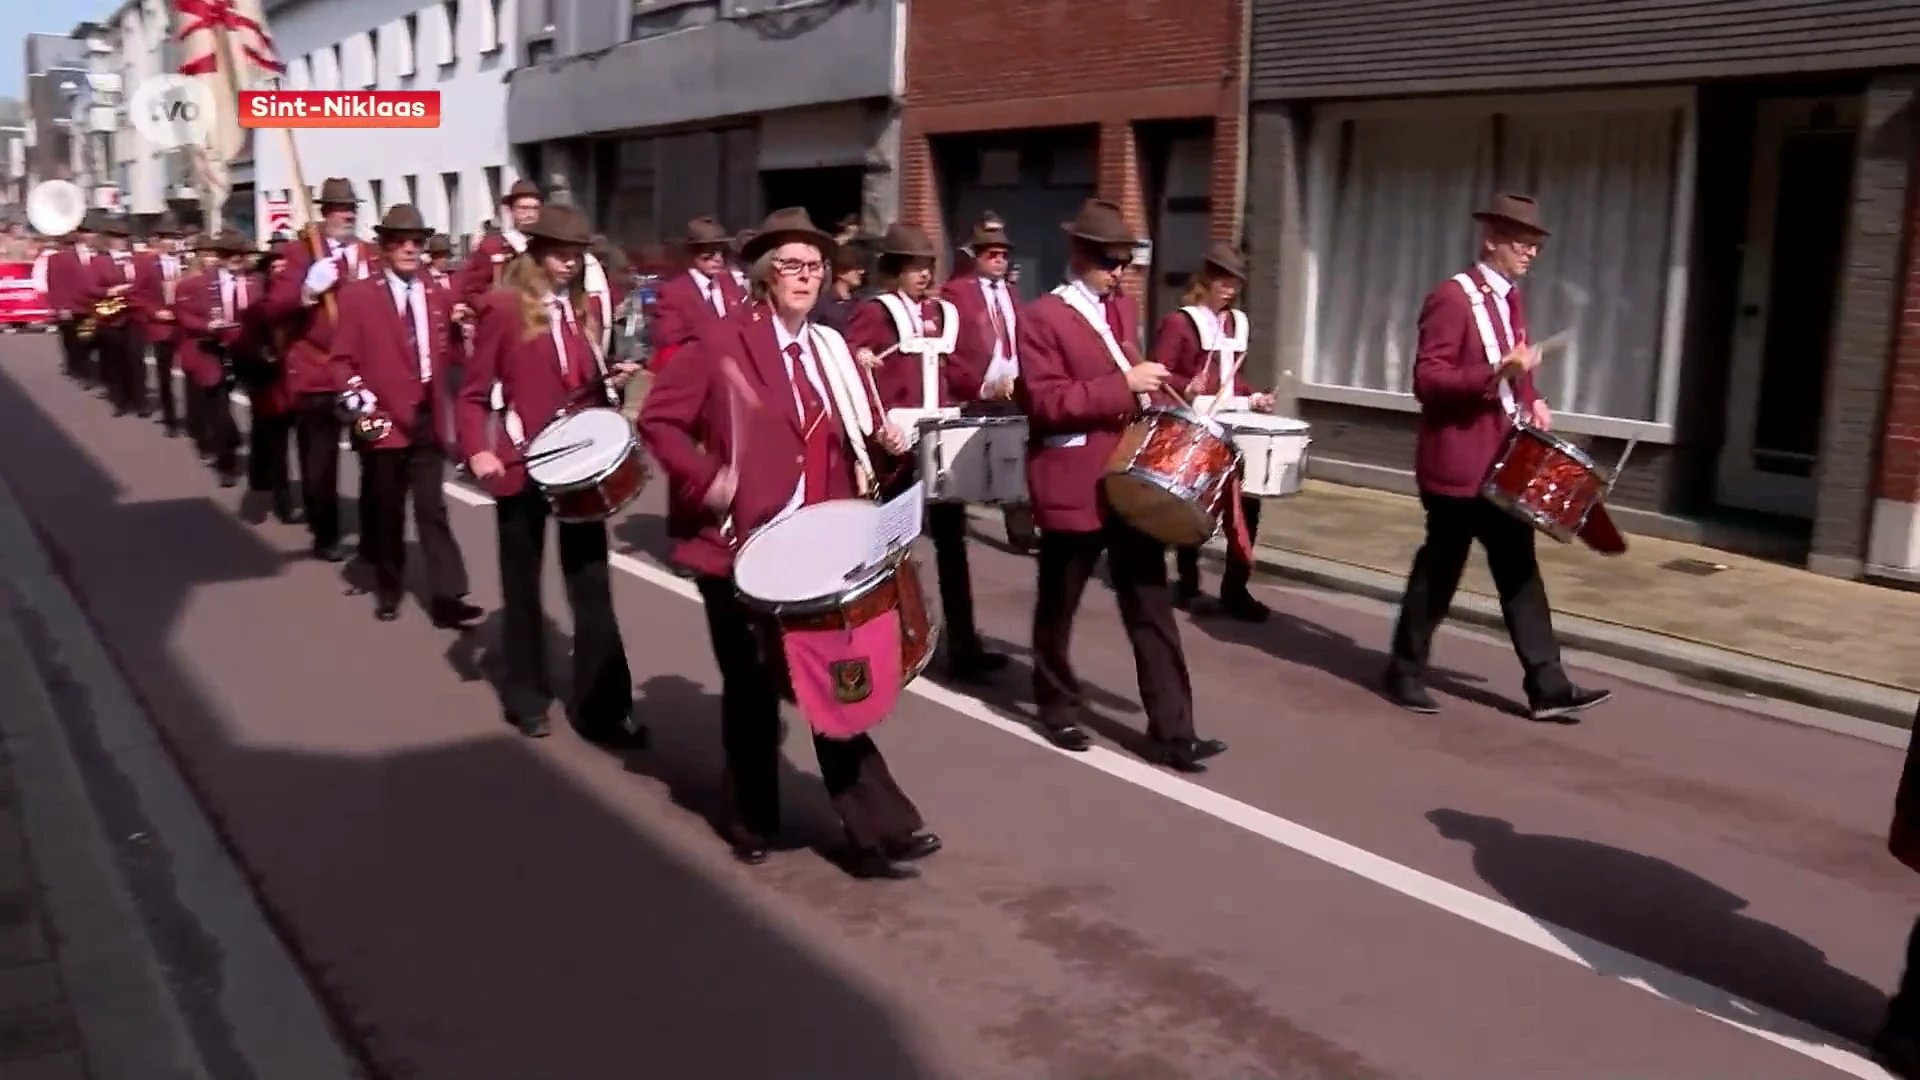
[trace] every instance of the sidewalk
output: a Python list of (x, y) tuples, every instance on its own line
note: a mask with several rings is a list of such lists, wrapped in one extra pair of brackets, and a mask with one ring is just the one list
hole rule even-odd
[[(1807, 571), (1682, 543), (1632, 535), (1626, 555), (1610, 558), (1541, 537), (1538, 548), (1562, 641), (1571, 646), (1690, 674), (1732, 687), (1902, 726), (1911, 724), (1920, 683), (1920, 594), (1824, 577)], [(1266, 503), (1258, 541), (1258, 561), (1267, 572), (1395, 602), (1421, 538), (1424, 520), (1417, 500), (1387, 492), (1310, 481), (1301, 495)], [(1456, 602), (1456, 614), (1477, 623), (1499, 625), (1496, 593), (1477, 549)]]
[[(4, 743), (0, 743), (0, 1075), (15, 1080), (90, 1080), (80, 1052), (78, 1030), (65, 995), (55, 959), (43, 889), (30, 864), (12, 758)], [(17, 673), (0, 661), (0, 679), (12, 679)]]

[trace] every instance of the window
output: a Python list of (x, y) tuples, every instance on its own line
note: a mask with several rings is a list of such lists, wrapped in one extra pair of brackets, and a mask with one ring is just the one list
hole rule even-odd
[(394, 46), (394, 58), (396, 74), (402, 77), (412, 77), (416, 72), (416, 53), (418, 34), (418, 14), (408, 14), (402, 22)]
[(480, 38), (482, 43), (481, 52), (485, 54), (499, 50), (504, 43), (502, 22), (503, 12), (503, 0), (480, 0), (482, 24)]
[(419, 205), (418, 178), (414, 175), (406, 175), (403, 179), (406, 192), (406, 202), (417, 209)]
[(457, 59), (457, 44), (459, 28), (459, 0), (441, 0), (440, 8), (442, 29), (439, 39), (438, 63), (442, 66), (453, 65)]
[(461, 203), (460, 178), (459, 172), (446, 172), (441, 174), (441, 179), (445, 209), (445, 230), (450, 234), (458, 233), (464, 221)]
[(1426, 292), (1470, 261), (1478, 236), (1471, 214), (1499, 190), (1533, 194), (1552, 233), (1525, 284), (1529, 328), (1537, 341), (1567, 330), (1572, 341), (1536, 374), (1540, 390), (1562, 414), (1629, 421), (1628, 434), (1670, 425), (1685, 298), (1686, 241), (1692, 182), (1692, 100), (1687, 91), (1651, 91), (1626, 94), (1542, 96), (1487, 102), (1384, 103), (1331, 108), (1316, 115), (1310, 165), (1306, 294), (1303, 396), (1409, 408), (1419, 309)]
[(488, 203), (484, 212), (490, 216), (499, 205), (504, 197), (503, 176), (503, 166), (490, 166), (485, 168), (485, 180), (488, 192)]
[(379, 179), (374, 179), (369, 182), (369, 188), (374, 214), (377, 219), (384, 215), (385, 208), (383, 182)]
[(339, 44), (331, 45), (325, 52), (326, 58), (326, 76), (325, 89), (342, 89), (345, 85), (343, 77), (344, 71), (342, 64), (342, 51)]
[(350, 76), (346, 84), (361, 89), (374, 89), (377, 85), (378, 66), (374, 40), (371, 31), (354, 35), (346, 42)]

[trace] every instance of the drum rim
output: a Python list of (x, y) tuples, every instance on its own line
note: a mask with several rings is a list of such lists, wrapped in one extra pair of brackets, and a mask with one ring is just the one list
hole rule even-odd
[(919, 418), (916, 425), (921, 431), (998, 426), (1027, 425), (1028, 417), (1022, 413), (996, 416), (931, 416)]
[[(776, 616), (787, 614), (799, 615), (816, 613), (856, 601), (884, 582), (911, 553), (912, 544), (903, 545), (892, 552), (863, 579), (839, 592), (794, 601), (769, 601), (745, 592), (739, 584), (739, 569), (756, 542), (770, 535), (764, 526), (747, 537), (734, 557), (731, 577), (735, 592), (744, 603), (758, 611)], [(809, 508), (804, 505), (786, 520)], [(812, 506), (824, 506), (830, 503), (816, 503)]]
[(1167, 414), (1190, 422), (1225, 442), (1232, 443), (1230, 432), (1213, 418), (1202, 415), (1190, 407), (1176, 406), (1154, 405), (1143, 410), (1142, 420), (1151, 420), (1158, 414)]
[[(553, 515), (556, 521), (573, 524), (587, 524), (605, 521), (618, 514), (633, 502), (645, 489), (647, 478), (644, 465), (637, 454), (630, 454), (614, 466), (597, 481), (562, 491), (553, 491), (549, 499), (550, 504), (571, 495), (598, 489), (616, 473), (631, 465), (640, 473), (639, 478), (629, 493), (602, 513), (583, 515), (570, 515), (561, 513), (557, 504), (553, 509)], [(544, 494), (548, 489), (542, 488)]]
[(1585, 450), (1556, 433), (1539, 428), (1531, 424), (1516, 424), (1514, 430), (1537, 439), (1561, 451), (1579, 463), (1592, 470), (1598, 471), (1599, 467), (1597, 463)]
[(537, 434), (527, 441), (522, 457), (535, 455), (541, 438), (573, 418), (593, 413), (610, 413), (621, 420), (624, 446), (621, 453), (617, 455), (603, 468), (590, 476), (575, 480), (544, 483), (535, 474), (538, 465), (524, 465), (527, 474), (545, 493), (564, 494), (598, 485), (619, 469), (638, 451), (638, 439), (631, 425), (625, 423), (623, 415), (611, 408), (596, 407), (568, 413), (553, 420)]
[[(1242, 429), (1249, 433), (1304, 437), (1310, 437), (1311, 423), (1297, 418), (1276, 416), (1270, 413), (1263, 413), (1250, 410), (1237, 410), (1230, 412), (1215, 413), (1213, 419), (1231, 432), (1238, 434)], [(1300, 425), (1294, 428), (1274, 428), (1256, 425), (1241, 429), (1234, 427), (1230, 418), (1234, 416), (1248, 416), (1289, 422)]]

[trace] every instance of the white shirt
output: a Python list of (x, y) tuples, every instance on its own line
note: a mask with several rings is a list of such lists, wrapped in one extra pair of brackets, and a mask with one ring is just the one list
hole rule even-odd
[(1018, 376), (1018, 366), (1016, 338), (1016, 317), (1005, 279), (992, 280), (982, 277), (979, 284), (992, 319), (997, 318), (999, 326), (1004, 327), (1006, 344), (1003, 348), (1000, 334), (994, 333), (992, 360), (983, 381), (982, 391), (984, 395), (995, 382)]
[(348, 276), (364, 278), (364, 274), (357, 273), (359, 266), (359, 254), (358, 245), (338, 240), (328, 239), (329, 257), (334, 258), (344, 257), (345, 264), (348, 271)]
[[(798, 390), (798, 375), (802, 374), (812, 386), (824, 410), (831, 408), (831, 399), (812, 347), (808, 324), (803, 324), (800, 334), (796, 336), (788, 332), (783, 322), (776, 318), (773, 322), (778, 347), (790, 381), (794, 385), (793, 400), (796, 415), (804, 419), (805, 415)], [(803, 503), (806, 493), (805, 463), (803, 458), (801, 464), (801, 474), (794, 491), (788, 502), (773, 520), (780, 520), (797, 511)], [(802, 371), (795, 373), (796, 360), (788, 354), (788, 346), (799, 343), (801, 354), (797, 362)]]
[(723, 295), (716, 282), (700, 271), (696, 269), (689, 268), (688, 273), (707, 298), (710, 305), (718, 314), (725, 316), (726, 310)]
[(1478, 263), (1477, 268), (1492, 291), (1494, 303), (1510, 346), (1519, 344), (1514, 339), (1514, 334), (1509, 301), (1509, 296), (1515, 287), (1513, 283), (1484, 263)]
[(526, 237), (516, 228), (509, 227), (502, 230), (501, 235), (515, 252), (524, 253), (526, 246)]
[[(574, 314), (569, 302), (549, 291), (545, 301), (549, 317), (551, 340), (555, 349), (560, 371), (564, 379), (570, 370), (570, 359), (562, 329), (563, 322), (568, 327), (574, 326)], [(559, 309), (559, 318), (554, 317), (556, 305)]]
[(220, 291), (223, 321), (231, 322), (237, 319), (236, 298), (236, 279), (231, 270), (223, 267), (219, 270)]
[(409, 281), (388, 269), (385, 276), (397, 313), (406, 312), (410, 302), (417, 349), (417, 364), (421, 383), (432, 381), (433, 373), (424, 286), (418, 276)]

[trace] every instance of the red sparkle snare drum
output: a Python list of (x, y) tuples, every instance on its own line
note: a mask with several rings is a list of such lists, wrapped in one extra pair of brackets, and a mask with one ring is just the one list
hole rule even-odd
[(1585, 451), (1561, 437), (1528, 424), (1515, 425), (1482, 485), (1482, 496), (1564, 544), (1581, 535), (1595, 511), (1605, 514), (1603, 502), (1619, 470), (1606, 475)]
[(1186, 408), (1154, 407), (1129, 427), (1108, 464), (1101, 483), (1108, 505), (1128, 524), (1160, 542), (1177, 547), (1204, 544), (1219, 531), (1231, 481), (1242, 466), (1241, 454), (1224, 425)]
[(606, 520), (621, 511), (639, 495), (650, 475), (632, 426), (619, 411), (609, 408), (586, 408), (565, 414), (548, 425), (528, 444), (525, 459), (528, 475), (550, 501), (556, 520), (576, 523)]

